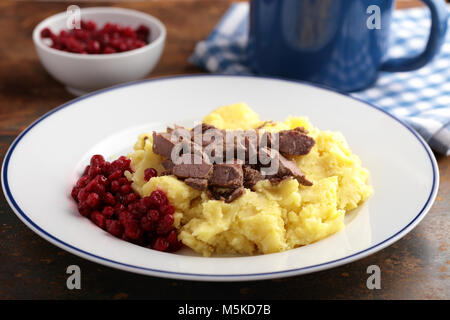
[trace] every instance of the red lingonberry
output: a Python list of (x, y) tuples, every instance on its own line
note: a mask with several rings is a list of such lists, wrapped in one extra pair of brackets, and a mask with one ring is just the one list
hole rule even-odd
[(131, 212), (134, 215), (132, 216), (141, 215), (141, 213), (136, 207), (138, 203), (139, 202), (130, 202), (127, 207), (127, 210)]
[(135, 49), (143, 47), (146, 45), (146, 42), (145, 42), (141, 40), (137, 40), (133, 42), (133, 48)]
[(159, 211), (164, 215), (173, 214), (175, 211), (175, 209), (173, 205), (167, 203), (161, 206)]
[(160, 251), (165, 251), (169, 246), (169, 244), (167, 240), (162, 237), (158, 237), (155, 242), (153, 246), (153, 249)]
[(88, 173), (89, 177), (92, 179), (96, 177), (97, 175), (101, 174), (101, 170), (102, 171), (100, 166), (90, 166)]
[(78, 205), (78, 210), (81, 215), (87, 217), (89, 216), (91, 212), (91, 208), (87, 206), (84, 202), (80, 202)]
[(156, 229), (157, 234), (163, 235), (171, 231), (174, 222), (174, 218), (173, 215), (164, 215), (159, 221), (158, 225)]
[(81, 29), (74, 29), (72, 32), (73, 36), (78, 40), (88, 40), (86, 39), (90, 38), (90, 33), (85, 30)]
[(89, 177), (87, 176), (81, 176), (78, 180), (76, 184), (76, 187), (81, 188), (85, 187), (89, 181)]
[(106, 228), (107, 232), (117, 237), (121, 237), (123, 233), (123, 227), (121, 223), (119, 221), (115, 220), (107, 219), (106, 222)]
[(71, 194), (72, 198), (76, 201), (78, 201), (78, 194), (80, 190), (80, 189), (75, 186), (75, 187), (72, 188)]
[(60, 39), (69, 37), (70, 36), (69, 32), (65, 30), (61, 30), (59, 34), (59, 37)]
[(165, 250), (168, 252), (174, 252), (180, 249), (181, 249), (182, 245), (182, 242), (180, 241), (178, 241), (172, 244), (170, 244), (168, 249)]
[(170, 231), (170, 232), (166, 238), (170, 245), (174, 245), (177, 244), (178, 240), (176, 231), (174, 230)]
[(100, 212), (96, 211), (92, 212), (90, 217), (92, 222), (93, 222), (98, 226), (103, 229), (105, 228), (105, 224), (106, 218)]
[(166, 204), (168, 200), (166, 195), (164, 191), (158, 189), (154, 191), (153, 191), (150, 196), (150, 201), (153, 205), (161, 207), (162, 205)]
[(126, 195), (125, 200), (125, 201), (127, 204), (132, 203), (137, 200), (138, 200), (138, 195), (134, 193), (130, 193)]
[(116, 50), (118, 51), (121, 43), (121, 40), (115, 37), (112, 38), (114, 39), (111, 39), (110, 43), (109, 43), (111, 47), (112, 47)]
[(153, 229), (154, 223), (146, 216), (145, 216), (141, 218), (140, 223), (141, 228), (145, 231), (151, 231)]
[(131, 192), (132, 190), (130, 185), (128, 184), (123, 184), (122, 186), (121, 184), (120, 190), (122, 193), (127, 194)]
[(108, 179), (103, 175), (100, 174), (95, 177), (96, 180), (100, 185), (107, 186), (109, 183)]
[(140, 227), (138, 222), (135, 220), (128, 220), (124, 225), (124, 230), (125, 228), (124, 235), (128, 238), (134, 240), (135, 240), (139, 239), (142, 235), (142, 231)]
[(152, 178), (157, 176), (157, 171), (153, 168), (147, 168), (146, 170), (145, 168), (144, 175), (144, 179), (145, 181), (149, 181)]
[(113, 48), (109, 46), (106, 46), (102, 53), (105, 54), (110, 54), (118, 52)]
[(79, 202), (84, 202), (87, 198), (89, 194), (89, 193), (86, 189), (86, 188), (82, 189), (78, 192), (77, 198)]
[(89, 165), (87, 166), (86, 166), (85, 170), (84, 170), (82, 175), (84, 176), (89, 174), (88, 173), (90, 169), (90, 165)]
[(119, 45), (118, 51), (119, 50), (121, 52), (127, 51), (129, 50), (127, 45), (124, 41), (120, 41), (122, 42)]
[(111, 192), (116, 193), (120, 188), (120, 183), (116, 180), (112, 180), (110, 184), (110, 188)]
[(117, 180), (122, 177), (123, 173), (120, 169), (114, 171), (108, 176), (108, 180), (112, 181), (113, 180)]
[(120, 212), (125, 211), (126, 209), (126, 207), (121, 203), (117, 203), (114, 207), (115, 214), (118, 216)]
[(115, 197), (116, 201), (117, 202), (125, 204), (127, 204), (126, 201), (126, 195), (125, 195), (121, 193), (116, 193)]
[(129, 221), (133, 219), (133, 218), (132, 214), (128, 211), (124, 211), (126, 210), (119, 212), (119, 221), (124, 225)]
[(153, 208), (154, 205), (153, 204), (149, 196), (142, 198), (142, 201), (144, 205), (145, 205), (147, 209), (149, 209)]
[(100, 200), (99, 194), (92, 192), (87, 197), (85, 202), (88, 207), (94, 208), (98, 207)]
[(43, 29), (42, 29), (40, 34), (42, 38), (50, 38), (53, 34), (51, 30), (47, 27)]
[(144, 204), (142, 200), (144, 199), (140, 199), (138, 202), (137, 200), (134, 204), (136, 212), (137, 210), (140, 214), (141, 213), (145, 214), (147, 212), (147, 208), (145, 204)]
[(88, 21), (81, 20), (81, 22), (80, 24), (83, 29), (91, 31), (95, 31), (96, 29), (96, 23), (90, 20)]
[(80, 53), (84, 51), (84, 44), (78, 40), (74, 37), (67, 37), (69, 38), (64, 38), (64, 41), (68, 51), (75, 53)]
[(113, 207), (109, 206), (105, 206), (102, 211), (101, 213), (105, 216), (109, 218), (110, 217), (114, 215), (114, 211)]
[(124, 28), (123, 29), (121, 33), (121, 35), (125, 37), (126, 38), (136, 38), (136, 33), (134, 29), (128, 26)]
[(109, 192), (108, 192), (104, 194), (103, 199), (104, 202), (109, 205), (112, 206), (116, 204), (116, 202), (115, 198), (113, 194)]
[(147, 42), (149, 37), (150, 31), (148, 27), (143, 25), (141, 25), (136, 29), (136, 33), (139, 39), (143, 41)]
[(160, 213), (156, 210), (150, 210), (147, 212), (147, 216), (151, 221), (155, 222), (158, 221), (160, 217)]
[(111, 174), (111, 163), (106, 161), (105, 162), (102, 167), (102, 171), (103, 175), (108, 176)]
[(105, 193), (106, 189), (104, 185), (100, 183), (99, 184), (99, 179), (93, 179), (88, 185), (86, 188), (88, 191), (98, 193), (96, 194), (102, 195)]
[(87, 44), (86, 49), (88, 53), (93, 54), (97, 54), (101, 52), (101, 46), (99, 42), (100, 41), (94, 40), (90, 40)]

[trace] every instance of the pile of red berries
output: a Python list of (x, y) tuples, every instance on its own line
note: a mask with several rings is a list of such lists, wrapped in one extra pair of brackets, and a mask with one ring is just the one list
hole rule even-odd
[[(154, 190), (150, 196), (142, 198), (134, 192), (129, 181), (124, 175), (124, 171), (130, 171), (130, 160), (123, 156), (112, 162), (108, 162), (100, 155), (94, 155), (91, 159), (83, 174), (78, 180), (72, 190), (71, 195), (78, 205), (78, 210), (80, 214), (88, 218), (99, 227), (113, 235), (127, 241), (161, 251), (176, 251), (182, 246), (178, 240), (176, 231), (173, 226), (174, 220), (174, 207), (169, 202), (165, 193), (161, 190)], [(156, 170), (149, 168), (146, 172), (146, 180), (156, 176)]]
[(66, 30), (61, 30), (58, 35), (54, 33), (48, 28), (44, 28), (41, 32), (41, 38), (50, 38), (52, 41), (51, 48), (74, 53), (87, 54), (107, 54), (127, 51), (143, 47), (148, 44), (150, 31), (148, 27), (141, 25), (135, 29), (129, 26), (124, 27), (119, 24), (111, 23), (106, 23), (101, 29), (97, 29), (96, 23), (92, 21), (87, 21), (81, 20), (80, 29)]

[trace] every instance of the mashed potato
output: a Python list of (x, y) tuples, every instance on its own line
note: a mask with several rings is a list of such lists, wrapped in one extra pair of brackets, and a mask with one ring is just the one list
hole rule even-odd
[(269, 122), (261, 121), (256, 113), (243, 103), (218, 108), (204, 118), (203, 122), (213, 125), (221, 129), (250, 129), (260, 127), (270, 131), (289, 130), (302, 125), (317, 142), (310, 153), (304, 156), (293, 157), (299, 167), (313, 183), (312, 187), (302, 186), (294, 179), (285, 180), (274, 186), (266, 179), (255, 184), (254, 191), (247, 189), (243, 195), (231, 203), (209, 199), (205, 192), (195, 190), (173, 176), (161, 176), (153, 178), (147, 183), (144, 179), (144, 170), (152, 166), (160, 173), (163, 169), (161, 165), (162, 157), (153, 153), (151, 134), (141, 134), (130, 156), (134, 173), (128, 175), (134, 189), (142, 196), (147, 196), (153, 191), (159, 188), (166, 192), (170, 201), (175, 207), (175, 226), (179, 231), (179, 239), (187, 246), (205, 256), (216, 254), (262, 254), (278, 252), (304, 245), (320, 240), (340, 230), (344, 225), (343, 221), (346, 211), (354, 209), (371, 195), (373, 189), (367, 183), (369, 172), (361, 166), (359, 158), (351, 152), (343, 136), (339, 133), (318, 130), (305, 117), (289, 117), (283, 122)]

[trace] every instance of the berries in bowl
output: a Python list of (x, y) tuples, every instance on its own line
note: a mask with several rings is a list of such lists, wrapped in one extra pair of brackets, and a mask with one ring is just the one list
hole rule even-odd
[(164, 25), (156, 18), (148, 14), (130, 9), (106, 7), (81, 8), (81, 29), (67, 30), (67, 17), (65, 12), (54, 15), (42, 21), (33, 31), (33, 40), (40, 60), (46, 70), (57, 80), (64, 84), (71, 93), (78, 95), (125, 82), (142, 79), (153, 70), (160, 58), (164, 47), (166, 32)]
[(83, 54), (109, 54), (123, 52), (141, 48), (149, 43), (150, 29), (144, 25), (140, 25), (135, 29), (130, 26), (123, 26), (117, 23), (107, 23), (101, 28), (97, 28), (97, 24), (91, 20), (80, 20), (80, 28), (68, 30), (64, 29), (56, 33), (47, 27), (41, 30), (40, 34), (42, 39), (46, 39), (50, 47), (54, 49), (69, 52)]

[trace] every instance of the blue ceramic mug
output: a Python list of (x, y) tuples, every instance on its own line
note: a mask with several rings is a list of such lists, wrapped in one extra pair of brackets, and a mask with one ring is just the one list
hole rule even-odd
[(366, 88), (376, 81), (379, 71), (408, 71), (420, 68), (429, 62), (439, 51), (444, 39), (447, 26), (448, 12), (444, 0), (422, 0), (428, 7), (431, 12), (431, 30), (427, 44), (423, 52), (416, 56), (384, 60), (387, 51), (391, 19), (395, 4), (395, 0), (250, 0), (250, 26), (248, 51), (250, 65), (256, 74), (278, 76), (304, 80), (326, 85), (344, 91), (355, 91)]

